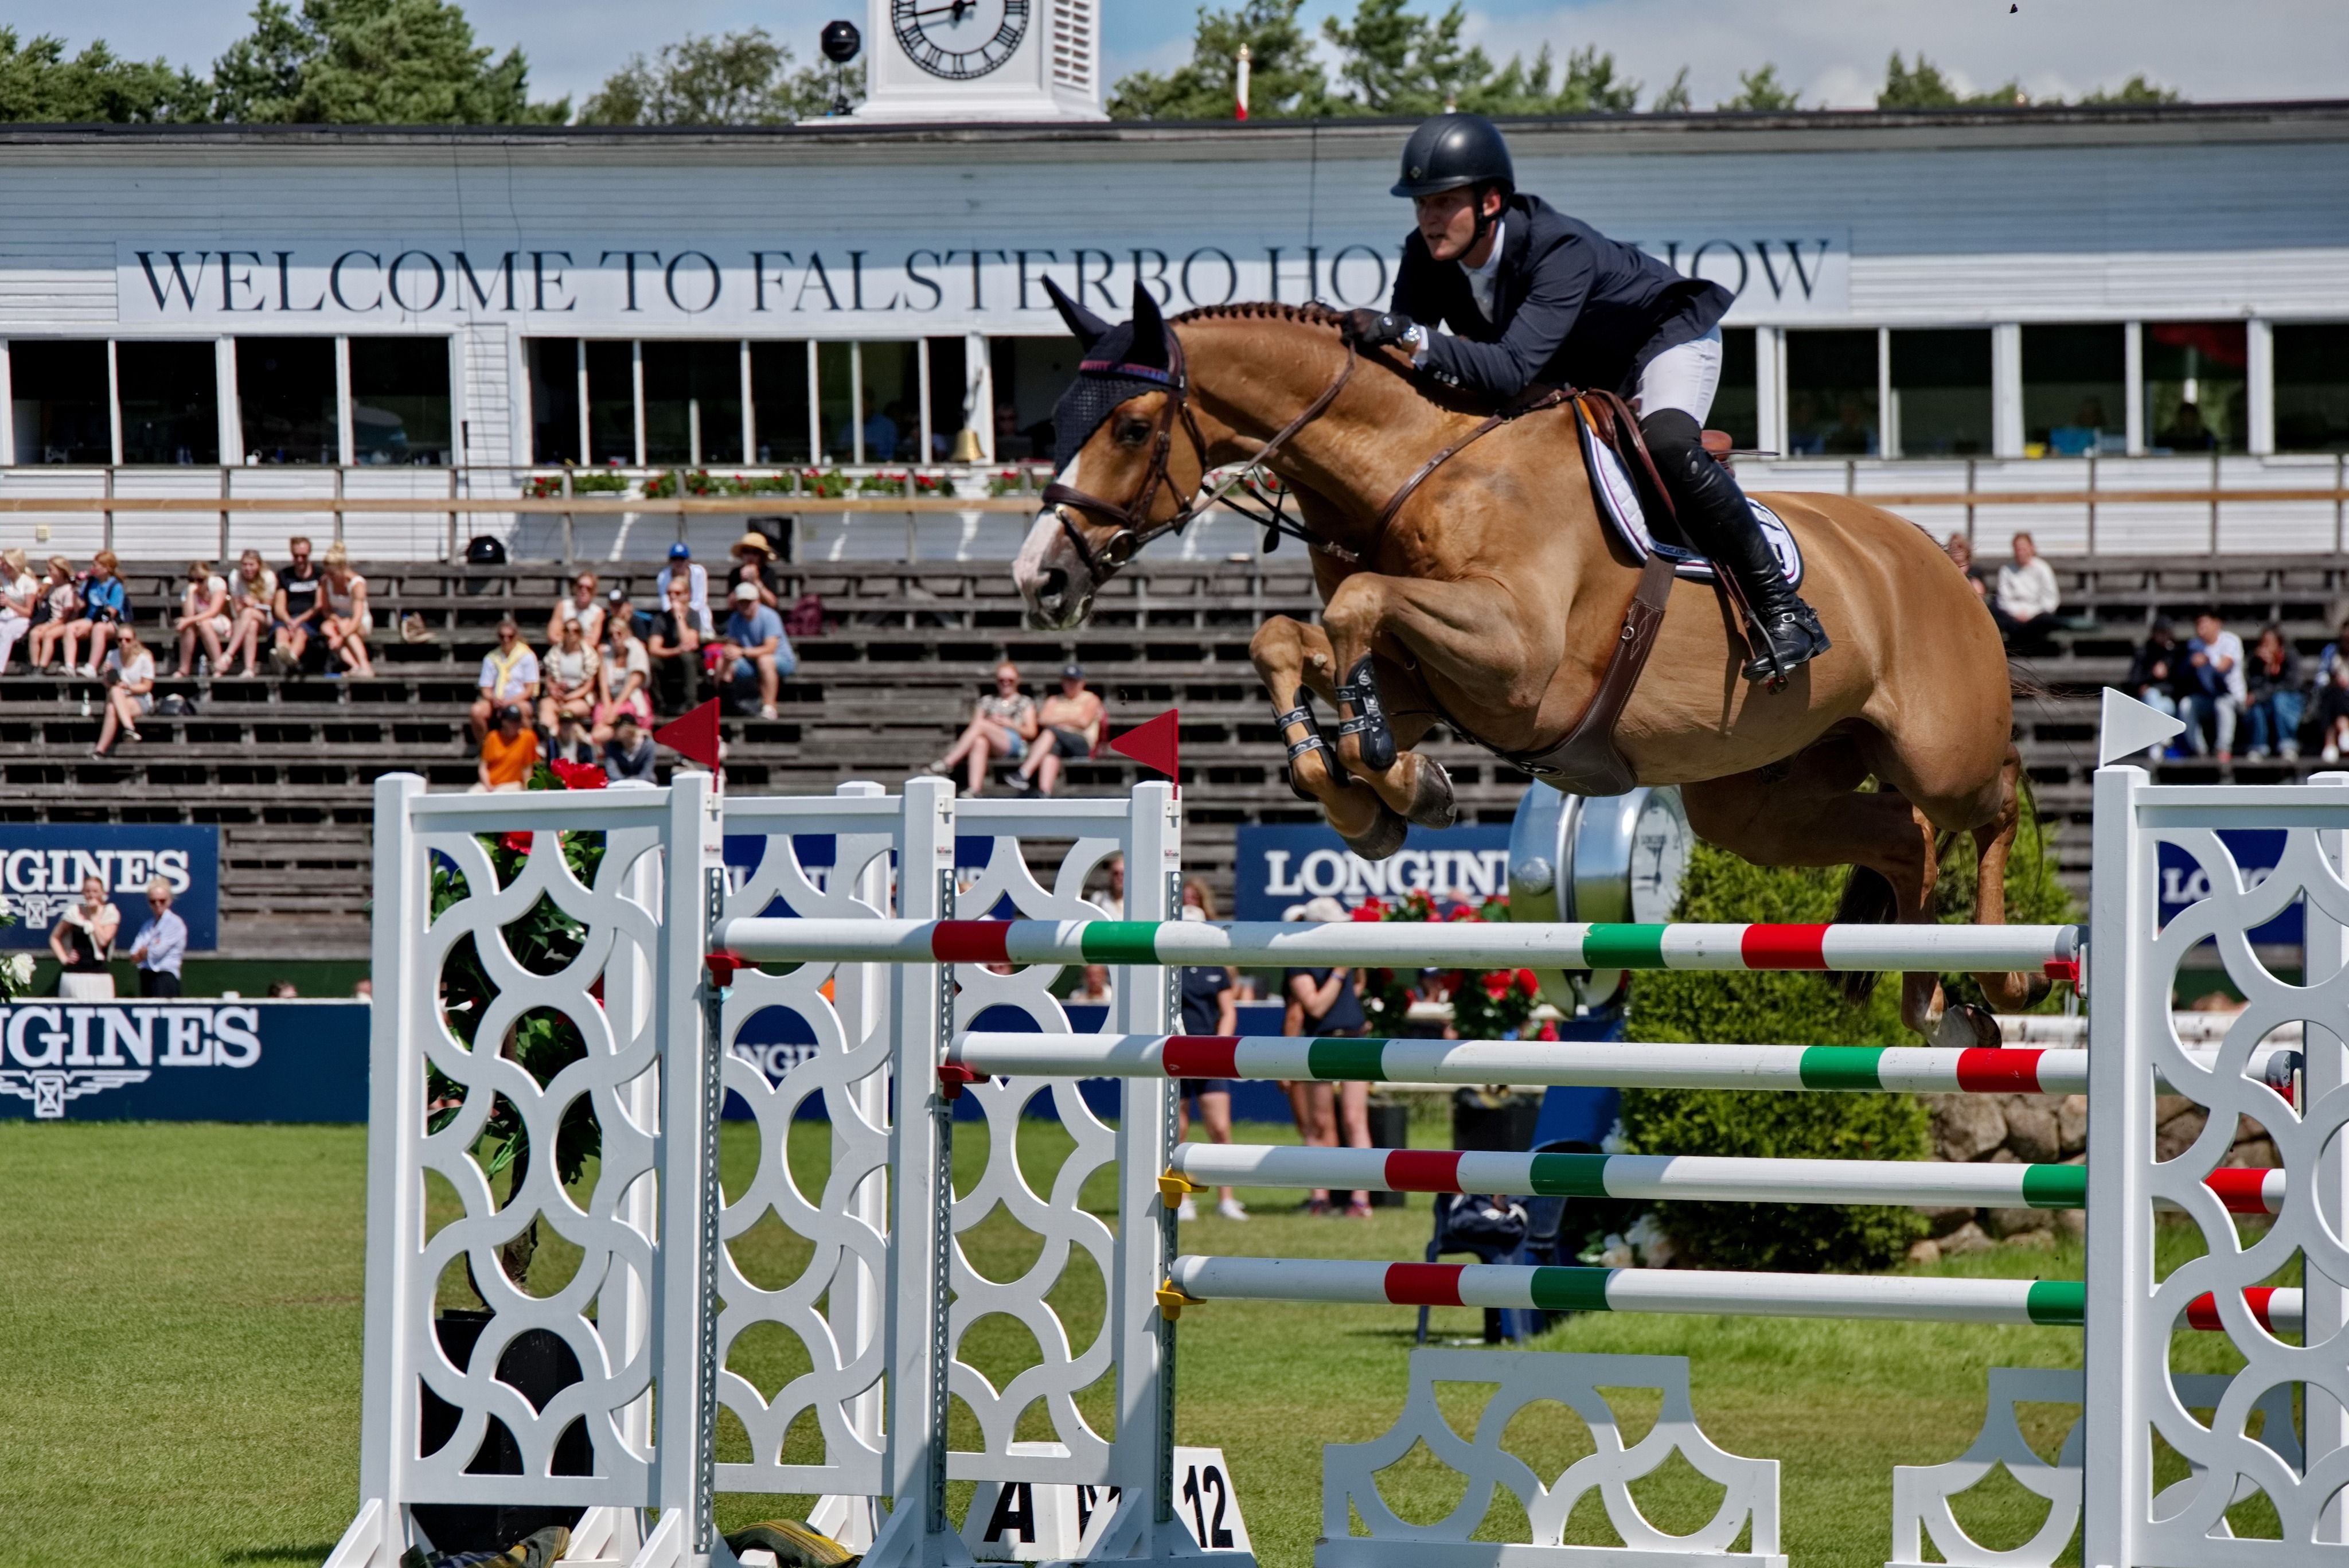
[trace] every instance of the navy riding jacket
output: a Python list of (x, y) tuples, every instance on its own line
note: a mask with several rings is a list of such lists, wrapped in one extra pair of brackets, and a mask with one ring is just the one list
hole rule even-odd
[(1407, 237), (1389, 309), (1425, 325), (1444, 324), (1452, 335), (1431, 332), (1422, 370), (1442, 381), (1501, 403), (1536, 382), (1634, 392), (1640, 369), (1657, 354), (1707, 334), (1727, 312), (1734, 296), (1720, 284), (1682, 276), (1663, 262), (1554, 209), (1539, 198), (1520, 192), (1506, 202), (1495, 293), (1495, 320), (1488, 320), (1476, 306), (1465, 271), (1455, 262), (1435, 262), (1416, 229)]

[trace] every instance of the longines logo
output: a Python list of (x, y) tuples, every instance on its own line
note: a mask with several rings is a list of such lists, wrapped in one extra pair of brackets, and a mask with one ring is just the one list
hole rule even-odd
[(149, 1081), (154, 1071), (192, 1067), (249, 1068), (260, 1060), (259, 1015), (254, 1008), (236, 1005), (77, 1005), (36, 1003), (0, 1008), (0, 1092), (31, 1102), (36, 1119), (62, 1119), (67, 1101)]

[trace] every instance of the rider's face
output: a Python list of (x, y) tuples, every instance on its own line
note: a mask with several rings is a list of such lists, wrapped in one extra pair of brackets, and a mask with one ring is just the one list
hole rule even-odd
[[(1464, 257), (1476, 241), (1476, 209), (1481, 195), (1472, 188), (1462, 188), (1419, 198), (1415, 201), (1417, 227), (1433, 257), (1439, 261), (1455, 261)], [(1495, 191), (1490, 193), (1493, 205), (1497, 208), (1500, 195)]]

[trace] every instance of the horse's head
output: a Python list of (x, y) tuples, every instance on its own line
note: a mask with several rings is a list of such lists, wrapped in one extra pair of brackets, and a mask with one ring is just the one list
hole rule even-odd
[[(1149, 290), (1136, 283), (1132, 321), (1112, 327), (1048, 281), (1045, 286), (1084, 353), (1077, 375), (1054, 411), (1056, 480), (1044, 491), (1044, 504), (1014, 565), (1014, 578), (1025, 600), (1030, 628), (1059, 630), (1082, 622), (1099, 587), (1150, 540), (1180, 528), (1191, 516), (1190, 502), (1206, 472), (1205, 446), (1189, 408), (1184, 353)], [(1189, 439), (1175, 442), (1178, 424)]]

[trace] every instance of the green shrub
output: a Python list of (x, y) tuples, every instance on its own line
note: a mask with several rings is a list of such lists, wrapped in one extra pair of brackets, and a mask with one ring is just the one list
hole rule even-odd
[[(1926, 1158), (1930, 1153), (1926, 1111), (1913, 1096), (1878, 1094), (1631, 1090), (1623, 1094), (1623, 1137), (1630, 1152), (1766, 1158)], [(1632, 1040), (1735, 1044), (1912, 1045), (1920, 1043), (1899, 1022), (1899, 977), (1888, 974), (1867, 1002), (1848, 1004), (1825, 978), (1812, 974), (1650, 971), (1633, 977), (1627, 1032)], [(1711, 1267), (1850, 1272), (1889, 1266), (1926, 1232), (1923, 1218), (1909, 1209), (1798, 1205), (1664, 1203), (1657, 1206), (1659, 1223), (1694, 1261)], [(1832, 919), (1846, 874), (1840, 868), (1763, 870), (1712, 846), (1697, 845), (1675, 919), (1692, 921), (1817, 922)], [(2051, 834), (2041, 834), (2027, 812), (2006, 877), (2010, 919), (2021, 924), (2075, 919), (2072, 898), (2055, 878)], [(1944, 920), (1961, 923), (1972, 913), (1971, 843), (1962, 839), (1951, 846), (1939, 892)], [(1944, 989), (1979, 999), (1971, 981), (1945, 975)]]

